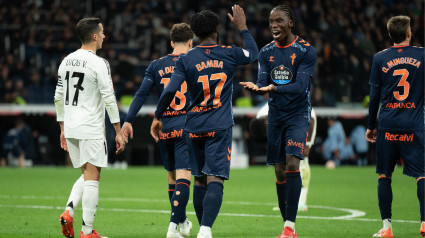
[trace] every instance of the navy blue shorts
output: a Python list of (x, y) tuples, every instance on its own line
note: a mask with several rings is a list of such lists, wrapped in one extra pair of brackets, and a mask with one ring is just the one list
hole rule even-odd
[(286, 155), (291, 155), (295, 156), (300, 159), (304, 159), (304, 152), (306, 141), (308, 136), (309, 128), (309, 123), (307, 120), (293, 124), (294, 123), (288, 123), (282, 126), (270, 125), (268, 126), (267, 139), (268, 150), (267, 155), (267, 164), (270, 165), (278, 164), (282, 163), (286, 163)]
[(171, 128), (161, 132), (159, 141), (160, 151), (160, 155), (162, 159), (164, 167), (167, 171), (173, 171), (177, 170), (184, 169), (190, 170), (191, 168), (189, 158), (187, 151), (186, 138), (186, 133), (183, 128), (174, 129), (176, 128)]
[(393, 132), (378, 130), (377, 139), (377, 162), (376, 173), (380, 174), (384, 174), (388, 177), (391, 177), (398, 159), (402, 158), (404, 163), (403, 174), (416, 178), (425, 176), (424, 146), (424, 132)]
[(229, 179), (231, 152), (232, 138), (232, 127), (225, 130), (214, 131), (199, 133), (193, 133), (187, 132), (186, 136), (189, 155), (192, 166), (192, 174), (197, 177), (205, 175), (217, 176), (227, 180)]

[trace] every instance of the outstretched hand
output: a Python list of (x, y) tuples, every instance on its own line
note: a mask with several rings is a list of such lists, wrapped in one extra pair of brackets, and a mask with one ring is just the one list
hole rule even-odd
[(242, 9), (239, 5), (235, 4), (232, 8), (233, 16), (229, 13), (227, 14), (232, 23), (241, 31), (244, 30), (248, 30), (246, 23), (246, 17), (243, 8)]
[(240, 82), (239, 84), (245, 88), (243, 89), (245, 89), (251, 92), (257, 93), (259, 89), (259, 87), (255, 84), (251, 82)]

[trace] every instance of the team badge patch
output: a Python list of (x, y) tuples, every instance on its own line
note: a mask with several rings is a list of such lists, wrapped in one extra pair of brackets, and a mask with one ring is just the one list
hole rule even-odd
[(285, 84), (289, 83), (292, 79), (293, 75), (289, 68), (286, 67), (282, 65), (281, 65), (277, 67), (276, 67), (271, 71), (270, 75), (272, 80), (277, 84)]

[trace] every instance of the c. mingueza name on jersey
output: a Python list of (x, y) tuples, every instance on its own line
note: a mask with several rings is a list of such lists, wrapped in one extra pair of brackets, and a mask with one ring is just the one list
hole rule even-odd
[(85, 67), (87, 63), (87, 61), (80, 60), (78, 59), (67, 59), (66, 64), (66, 66), (81, 66), (85, 68)]

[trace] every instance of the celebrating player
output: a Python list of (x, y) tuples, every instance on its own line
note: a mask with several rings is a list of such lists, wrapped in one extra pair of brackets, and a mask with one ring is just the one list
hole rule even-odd
[[(186, 206), (189, 198), (191, 174), (191, 168), (187, 152), (186, 139), (184, 129), (187, 109), (190, 101), (187, 97), (187, 85), (184, 81), (174, 99), (169, 106), (163, 113), (163, 125), (159, 140), (160, 152), (164, 166), (168, 174), (168, 189), (169, 197), (172, 209), (170, 223), (167, 235), (167, 238), (171, 238), (185, 236), (189, 236), (192, 225), (186, 218)], [(129, 112), (122, 129), (124, 140), (128, 143), (128, 137), (133, 138), (133, 133), (132, 122), (154, 86), (158, 89), (159, 96), (170, 82), (171, 74), (173, 73), (175, 62), (180, 55), (188, 52), (192, 47), (193, 33), (188, 24), (183, 23), (173, 25), (170, 32), (171, 44), (173, 48), (173, 53), (152, 62), (147, 69), (145, 75), (143, 82), (130, 106)], [(180, 234), (177, 229), (178, 225), (180, 225)]]
[(283, 231), (278, 238), (297, 237), (295, 230), (295, 223), (302, 184), (300, 173), (300, 162), (304, 157), (304, 152), (310, 126), (310, 113), (311, 109), (310, 98), (310, 81), (315, 67), (316, 57), (316, 51), (309, 43), (294, 34), (295, 19), (292, 9), (285, 5), (280, 5), (272, 9), (269, 18), (269, 27), (272, 33), (274, 41), (265, 46), (260, 50), (259, 59), (259, 68), (257, 84), (249, 82), (240, 82), (245, 88), (258, 94), (270, 93), (269, 102), (267, 139), (268, 143), (267, 164), (275, 165), (276, 184), (279, 208), (285, 223)]
[[(302, 185), (300, 197), (298, 207), (298, 211), (307, 211), (308, 208), (307, 203), (307, 197), (309, 185), (311, 177), (311, 173), (309, 163), (309, 158), (310, 150), (314, 143), (316, 135), (317, 125), (317, 118), (315, 112), (312, 107), (311, 113), (311, 117), (310, 126), (304, 153), (304, 160), (300, 160), (300, 172), (302, 181)], [(250, 130), (254, 138), (267, 138), (268, 111), (269, 109), (268, 104), (265, 104), (259, 111), (255, 119), (250, 122)], [(272, 210), (280, 209), (277, 207)]]
[(151, 129), (152, 136), (158, 141), (158, 133), (162, 125), (160, 119), (181, 84), (186, 80), (192, 101), (188, 110), (185, 128), (189, 155), (192, 165), (192, 174), (196, 176), (193, 197), (193, 201), (197, 217), (201, 226), (197, 238), (212, 237), (211, 228), (220, 210), (223, 194), (223, 181), (229, 179), (233, 121), (231, 100), (233, 80), (237, 65), (252, 63), (257, 59), (258, 51), (256, 44), (246, 25), (246, 19), (243, 9), (236, 4), (232, 7), (233, 15), (228, 14), (230, 19), (239, 30), (243, 38), (245, 50), (235, 46), (217, 46), (219, 18), (216, 14), (208, 10), (201, 11), (192, 16), (190, 25), (201, 44), (178, 59), (168, 87), (163, 92), (157, 107)]
[[(398, 159), (403, 158), (404, 164), (403, 174), (417, 178), (417, 194), (420, 205), (421, 224), (420, 233), (425, 236), (425, 173), (424, 148), (424, 48), (420, 47), (410, 46), (412, 35), (410, 24), (410, 18), (406, 16), (397, 16), (390, 18), (387, 24), (388, 33), (395, 45), (374, 55), (370, 77), (370, 99), (368, 125), (366, 133), (366, 139), (373, 143), (377, 142), (377, 166), (376, 171), (379, 175), (378, 182), (378, 193), (379, 207), (384, 227), (372, 237), (394, 237), (391, 222), (392, 189), (391, 184), (391, 177)], [(381, 96), (382, 104), (379, 115), (379, 126), (376, 130), (376, 120)]]
[(96, 51), (102, 48), (102, 44), (105, 37), (100, 19), (96, 18), (84, 18), (78, 22), (76, 29), (78, 36), (82, 43), (82, 47), (64, 58), (59, 67), (58, 74), (58, 81), (55, 94), (55, 104), (57, 115), (61, 130), (60, 138), (61, 146), (64, 150), (69, 151), (70, 157), (75, 168), (80, 167), (83, 174), (74, 184), (66, 206), (66, 210), (60, 217), (62, 233), (67, 237), (74, 237), (73, 222), (74, 210), (82, 200), (83, 213), (82, 229), (79, 238), (101, 238), (93, 227), (99, 196), (99, 181), (101, 168), (107, 166), (107, 152), (105, 134), (105, 107), (116, 132), (117, 154), (122, 152), (125, 144), (120, 131), (120, 119), (113, 87), (109, 63), (104, 59), (96, 55)]

